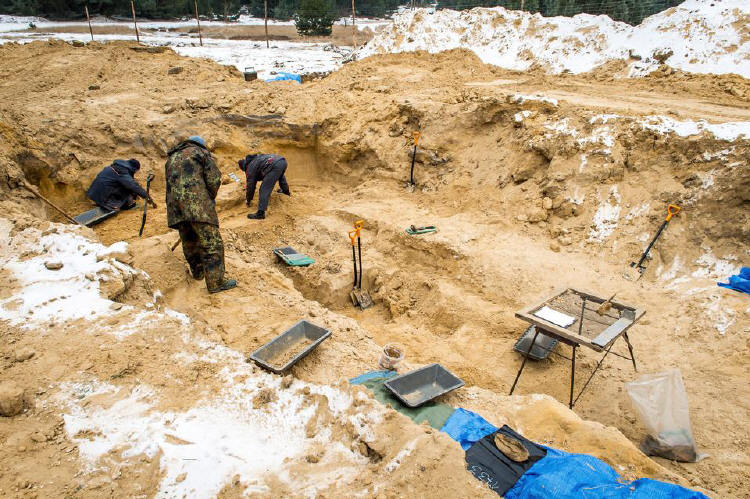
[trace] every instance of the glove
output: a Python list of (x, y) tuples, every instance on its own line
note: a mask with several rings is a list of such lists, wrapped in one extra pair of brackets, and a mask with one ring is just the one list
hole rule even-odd
[(148, 201), (152, 208), (156, 209), (157, 208), (157, 204), (151, 199), (148, 200)]

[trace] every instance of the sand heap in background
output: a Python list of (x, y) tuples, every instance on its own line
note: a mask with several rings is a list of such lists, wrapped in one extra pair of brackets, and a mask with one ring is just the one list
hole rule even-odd
[(548, 17), (502, 8), (477, 8), (465, 11), (421, 9), (408, 10), (394, 16), (394, 24), (384, 28), (360, 51), (360, 58), (375, 54), (422, 50), (436, 52), (457, 48), (473, 50), (484, 62), (509, 69), (524, 70), (536, 65), (554, 73), (568, 72), (577, 73), (587, 72), (609, 61), (621, 60), (630, 62), (630, 75), (637, 76), (649, 73), (663, 64), (683, 71), (718, 74), (735, 73), (750, 78), (750, 3), (744, 0), (688, 0), (678, 6), (651, 16), (635, 27), (604, 16), (582, 14), (571, 17)]
[[(19, 222), (4, 226), (15, 249), (6, 250), (0, 299), (7, 315), (27, 311), (23, 261), (39, 264), (45, 251), (68, 251), (77, 245), (50, 244), (46, 219), (59, 220), (18, 185), (25, 179), (72, 213), (91, 207), (84, 190), (99, 170), (116, 157), (139, 157), (142, 176), (154, 171), (153, 196), (163, 200), (165, 151), (178, 139), (198, 132), (207, 139), (225, 177), (217, 202), (230, 276), (239, 279), (239, 289), (212, 296), (188, 276), (182, 255), (169, 249), (176, 236), (166, 226), (165, 206), (151, 210), (143, 239), (137, 238), (141, 213), (132, 210), (78, 235), (107, 244), (128, 240), (131, 255), (119, 255), (127, 268), (88, 256), (80, 264), (95, 280), (69, 277), (88, 294), (99, 284), (100, 298), (124, 304), (117, 315), (48, 323), (45, 316), (28, 331), (4, 321), (0, 378), (21, 384), (34, 408), (26, 416), (0, 422), (1, 489), (87, 490), (88, 495), (152, 493), (188, 479), (169, 463), (189, 456), (173, 446), (196, 446), (187, 415), (205, 422), (208, 407), (232, 420), (247, 418), (249, 398), (276, 384), (239, 360), (303, 317), (333, 330), (333, 336), (294, 369), (295, 386), (311, 385), (311, 394), (377, 366), (380, 345), (397, 341), (407, 350), (403, 370), (439, 361), (468, 384), (442, 401), (478, 412), (495, 424), (508, 423), (528, 437), (551, 446), (600, 456), (627, 477), (650, 476), (689, 483), (728, 498), (744, 490), (750, 465), (742, 422), (747, 421), (747, 301), (743, 296), (714, 285), (748, 258), (750, 179), (747, 174), (750, 84), (741, 77), (658, 72), (645, 78), (623, 82), (603, 73), (553, 76), (537, 72), (516, 73), (485, 65), (471, 51), (391, 54), (352, 63), (323, 80), (308, 84), (245, 82), (237, 71), (208, 61), (182, 58), (170, 51), (151, 53), (124, 43), (80, 47), (56, 42), (0, 46), (0, 210)], [(630, 333), (642, 373), (680, 367), (689, 393), (696, 441), (713, 458), (690, 466), (646, 459), (634, 446), (644, 435), (622, 387), (637, 376), (628, 362), (609, 358), (573, 413), (546, 395), (505, 397), (520, 362), (512, 346), (525, 327), (513, 312), (562, 286), (583, 288), (646, 308), (648, 314)], [(327, 418), (333, 414), (353, 415), (331, 400), (357, 396), (342, 384), (319, 415), (322, 441), (306, 437), (284, 466), (292, 479), (310, 472), (328, 485), (334, 472), (313, 444), (332, 442), (344, 446), (342, 461), (364, 477), (348, 482), (343, 493), (381, 490), (387, 495), (471, 495), (477, 488), (453, 442), (397, 418), (364, 421), (377, 438), (364, 440)], [(237, 173), (236, 160), (254, 149), (287, 156), (292, 197), (272, 196), (268, 219), (257, 225), (247, 221), (242, 187), (225, 174)], [(377, 305), (361, 314), (350, 307), (351, 249), (346, 233), (357, 219), (364, 219), (365, 282)], [(569, 363), (552, 360), (529, 365), (516, 393), (541, 393), (567, 401)], [(132, 436), (134, 454), (103, 446), (110, 408), (132, 407), (123, 424), (146, 425), (154, 448)], [(669, 201), (685, 207), (665, 233), (641, 282), (624, 281), (622, 274), (662, 220)], [(261, 474), (233, 480), (234, 464), (221, 467), (232, 493), (265, 484), (273, 494), (303, 492), (306, 484)], [(316, 259), (315, 265), (301, 270), (279, 266), (270, 249), (288, 245)], [(414, 130), (422, 130), (414, 191), (406, 188)], [(576, 378), (583, 381), (601, 356), (579, 350)], [(424, 237), (408, 237), (403, 230), (411, 224), (437, 224), (438, 233)], [(107, 469), (102, 475), (76, 474), (87, 462)], [(386, 467), (399, 456), (409, 456), (389, 475)], [(44, 310), (67, 298), (50, 296)], [(306, 455), (325, 465), (315, 472)], [(37, 354), (20, 362), (25, 347)]]

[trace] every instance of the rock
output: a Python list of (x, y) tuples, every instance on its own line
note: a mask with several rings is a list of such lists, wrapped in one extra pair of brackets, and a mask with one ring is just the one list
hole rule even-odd
[(15, 354), (15, 360), (18, 362), (23, 362), (30, 359), (35, 355), (35, 351), (32, 349), (27, 347), (18, 350)]
[(22, 413), (24, 409), (24, 394), (23, 389), (14, 382), (10, 381), (7, 381), (0, 383), (0, 416), (12, 417)]
[(527, 213), (527, 218), (529, 222), (534, 223), (544, 221), (546, 221), (548, 217), (548, 213), (544, 209), (538, 208), (531, 208)]
[(122, 303), (114, 302), (110, 305), (109, 309), (116, 311), (122, 309), (123, 305)]
[(552, 199), (548, 197), (544, 197), (542, 201), (543, 208), (546, 210), (551, 210), (553, 206), (553, 204)]
[(554, 252), (559, 252), (560, 250), (560, 246), (559, 244), (555, 242), (551, 242), (549, 248)]
[(100, 85), (90, 85), (87, 89), (92, 91), (95, 90), (99, 90), (101, 88)]
[(31, 440), (37, 443), (42, 443), (47, 441), (47, 438), (43, 433), (39, 432), (35, 432), (30, 435)]
[(72, 43), (73, 47), (84, 47), (85, 45), (85, 43), (81, 41), (77, 40), (72, 41)]
[(570, 236), (564, 235), (566, 236), (562, 236), (558, 237), (558, 241), (560, 245), (564, 246), (568, 246), (573, 243), (572, 242), (572, 238)]
[(63, 268), (63, 263), (58, 261), (48, 261), (43, 265), (49, 270), (59, 270)]
[(293, 383), (294, 379), (292, 375), (287, 375), (282, 378), (281, 384), (281, 388), (284, 389), (288, 389), (291, 385)]
[(173, 112), (174, 112), (175, 108), (173, 105), (166, 105), (162, 108), (162, 112), (165, 114), (169, 114)]
[(96, 277), (95, 274), (91, 273), (87, 273), (84, 275), (86, 279), (93, 282), (94, 281), (96, 281)]
[(175, 480), (175, 483), (179, 483), (183, 482), (186, 478), (187, 477), (187, 473), (185, 472), (177, 476)]
[(179, 74), (184, 71), (184, 68), (179, 66), (175, 67), (172, 67), (168, 69), (168, 74), (171, 75)]

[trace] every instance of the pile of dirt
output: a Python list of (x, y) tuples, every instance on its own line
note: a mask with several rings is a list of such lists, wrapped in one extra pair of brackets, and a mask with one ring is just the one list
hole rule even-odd
[[(749, 462), (737, 421), (747, 421), (747, 305), (740, 295), (714, 286), (747, 258), (750, 142), (746, 133), (750, 112), (743, 96), (704, 90), (702, 84), (745, 88), (746, 81), (730, 76), (683, 78), (675, 74), (624, 82), (593, 75), (559, 76), (512, 72), (483, 64), (471, 51), (374, 56), (348, 65), (325, 79), (309, 84), (245, 82), (238, 72), (206, 61), (132, 50), (126, 42), (82, 47), (57, 42), (0, 46), (0, 134), (0, 208), (17, 223), (8, 229), (9, 237), (29, 238), (29, 258), (40, 258), (33, 248), (35, 219), (60, 220), (18, 185), (27, 179), (71, 213), (91, 207), (83, 192), (99, 170), (115, 158), (138, 157), (145, 173), (157, 174), (151, 188), (157, 200), (164, 195), (163, 166), (166, 152), (179, 138), (198, 133), (206, 138), (224, 174), (239, 173), (235, 160), (254, 150), (286, 155), (292, 196), (273, 196), (266, 221), (247, 221), (242, 186), (227, 177), (217, 200), (229, 274), (240, 282), (237, 290), (211, 296), (189, 276), (181, 253), (168, 250), (177, 235), (166, 227), (164, 206), (151, 210), (143, 239), (137, 238), (140, 212), (125, 212), (94, 229), (102, 243), (130, 242), (128, 266), (147, 272), (119, 301), (132, 308), (111, 317), (36, 324), (31, 331), (3, 322), (5, 365), (0, 381), (12, 379), (39, 399), (27, 417), (0, 422), (13, 468), (0, 477), (3, 491), (35, 482), (21, 466), (63, 460), (54, 482), (62, 492), (84, 462), (109, 462), (110, 470), (122, 470), (124, 492), (149, 493), (166, 486), (151, 448), (133, 446), (133, 453), (87, 454), (83, 439), (99, 442), (108, 409), (125, 400), (163, 451), (186, 434), (169, 432), (152, 420), (165, 418), (184, 430), (183, 415), (206, 406), (242, 418), (232, 396), (248, 400), (278, 382), (237, 361), (303, 317), (334, 331), (332, 337), (292, 370), (296, 379), (320, 388), (375, 369), (384, 343), (403, 344), (407, 356), (400, 370), (438, 361), (467, 382), (467, 387), (445, 397), (446, 403), (477, 411), (496, 425), (507, 423), (528, 438), (554, 447), (600, 456), (627, 477), (650, 476), (685, 483), (728, 497), (743, 489)], [(647, 373), (680, 366), (688, 388), (697, 443), (713, 459), (690, 465), (648, 460), (635, 446), (645, 433), (621, 388), (636, 376), (628, 362), (609, 358), (575, 409), (587, 422), (552, 399), (567, 400), (569, 364), (553, 359), (529, 365), (516, 392), (550, 394), (506, 397), (520, 360), (511, 347), (526, 326), (513, 313), (564, 286), (588, 289), (646, 309), (648, 315), (630, 331), (640, 369)], [(347, 483), (348, 492), (397, 490), (396, 495), (436, 494), (429, 484), (459, 496), (476, 486), (455, 446), (440, 434), (407, 424), (392, 416), (406, 431), (370, 419), (367, 427), (393, 435), (356, 443), (349, 433), (335, 441), (352, 451), (346, 464), (365, 477)], [(346, 232), (362, 218), (365, 282), (377, 304), (361, 313), (350, 307), (351, 249)], [(634, 283), (621, 277), (663, 218), (667, 202), (684, 206), (660, 240), (644, 278)], [(331, 411), (310, 410), (299, 428), (303, 475), (329, 455), (306, 436), (310, 417), (337, 436), (339, 432), (324, 412), (347, 411), (331, 403)], [(317, 260), (308, 268), (280, 267), (270, 249), (289, 245)], [(267, 484), (272, 492), (302, 493), (306, 488), (262, 476), (256, 484), (228, 480), (237, 490)], [(98, 398), (89, 407), (63, 396), (81, 382), (91, 383)], [(407, 188), (412, 131), (422, 131), (416, 166), (416, 189)], [(579, 349), (575, 377), (584, 380), (600, 356)], [(409, 225), (437, 224), (438, 233), (414, 238), (403, 231)], [(21, 294), (23, 283), (17, 279), (0, 290), (2, 301)], [(411, 457), (390, 475), (382, 468), (403, 451)], [(88, 423), (69, 436), (59, 414)], [(29, 362), (14, 362), (16, 347), (38, 352)], [(251, 388), (225, 376), (227, 366), (246, 376)], [(81, 475), (72, 487), (97, 485), (92, 476)], [(169, 483), (186, 483), (177, 468), (169, 469)], [(20, 437), (49, 433), (39, 446)], [(272, 409), (284, 401), (267, 400), (257, 410)], [(226, 359), (205, 354), (206, 341)], [(161, 306), (160, 316), (137, 315)], [(239, 394), (227, 394), (235, 385), (245, 386)], [(446, 475), (457, 480), (442, 488)], [(2, 258), (20, 258), (8, 249)], [(136, 471), (153, 478), (135, 480)]]
[(461, 11), (425, 9), (410, 9), (395, 15), (393, 24), (385, 27), (360, 52), (361, 57), (377, 54), (422, 50), (437, 52), (457, 48), (473, 50), (485, 62), (509, 69), (523, 70), (535, 67), (554, 73), (584, 73), (610, 61), (628, 61), (630, 76), (642, 76), (662, 67), (698, 73), (728, 74), (733, 73), (750, 78), (750, 9), (744, 0), (687, 0), (679, 5), (644, 19), (640, 25), (634, 27), (603, 15), (597, 16), (582, 14), (571, 17), (545, 17), (527, 12), (508, 10), (502, 7), (482, 8)]

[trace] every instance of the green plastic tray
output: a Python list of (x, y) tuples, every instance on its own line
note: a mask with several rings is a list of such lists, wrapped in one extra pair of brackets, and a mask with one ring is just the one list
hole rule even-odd
[(315, 260), (306, 255), (299, 253), (291, 247), (282, 247), (273, 249), (273, 253), (283, 262), (290, 266), (308, 266), (314, 263)]
[(412, 230), (412, 228), (410, 227), (406, 229), (407, 234), (412, 235), (417, 235), (436, 232), (437, 231), (437, 227), (433, 226), (428, 226), (424, 227), (416, 227), (416, 230)]

